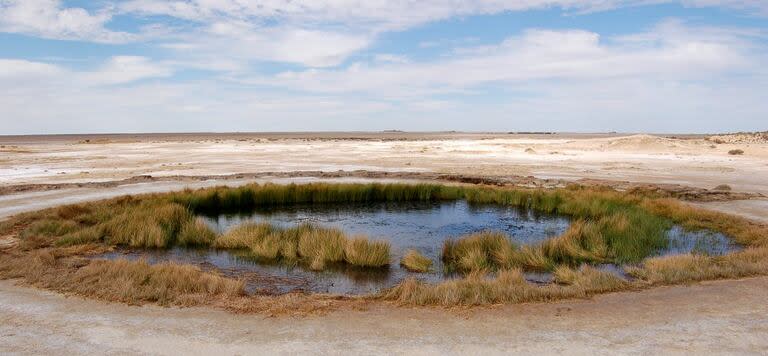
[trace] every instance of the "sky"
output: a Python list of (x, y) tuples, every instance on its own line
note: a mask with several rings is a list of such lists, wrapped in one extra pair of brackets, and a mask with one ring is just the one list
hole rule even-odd
[(768, 130), (768, 0), (301, 0), (0, 0), (0, 134), (179, 132), (348, 131), (404, 130), (409, 131), (514, 131), (704, 133)]

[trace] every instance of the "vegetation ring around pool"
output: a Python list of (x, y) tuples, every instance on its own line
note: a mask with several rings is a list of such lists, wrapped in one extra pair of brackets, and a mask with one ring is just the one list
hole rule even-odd
[[(319, 296), (267, 296), (246, 292), (249, 279), (258, 285), (258, 276), (237, 276), (225, 271), (171, 262), (153, 263), (143, 260), (94, 258), (119, 248), (137, 251), (183, 248), (241, 251), (262, 260), (275, 261), (319, 272), (339, 265), (362, 269), (401, 268), (415, 275), (381, 291), (352, 300), (386, 300), (408, 305), (476, 305), (538, 301), (584, 297), (600, 293), (703, 280), (761, 275), (768, 273), (768, 227), (742, 218), (697, 208), (673, 199), (644, 194), (574, 186), (560, 189), (547, 189), (425, 184), (335, 184), (317, 183), (300, 185), (253, 184), (235, 188), (220, 187), (159, 194), (128, 196), (86, 204), (70, 205), (19, 215), (0, 223), (0, 235), (14, 235), (20, 240), (17, 247), (0, 253), (0, 279), (18, 278), (29, 284), (73, 294), (129, 303), (155, 302), (166, 305), (194, 305), (220, 303), (243, 310), (261, 310), (279, 298), (315, 299)], [(390, 241), (350, 235), (341, 229), (308, 223), (287, 227), (265, 222), (247, 222), (221, 232), (213, 230), (203, 217), (268, 207), (418, 202), (448, 202), (463, 201), (469, 204), (488, 204), (568, 217), (571, 222), (562, 233), (534, 244), (523, 244), (500, 231), (479, 231), (443, 241), (438, 261), (413, 248), (401, 251), (396, 261)], [(674, 228), (690, 231), (708, 231), (726, 235), (741, 248), (721, 255), (693, 253), (659, 256), (658, 252), (670, 246), (669, 231)], [(430, 283), (417, 276), (421, 273), (435, 273), (436, 265), (456, 275), (438, 283)], [(534, 272), (551, 273), (552, 283), (531, 283), (526, 274)], [(621, 275), (600, 267), (607, 264), (624, 268)]]

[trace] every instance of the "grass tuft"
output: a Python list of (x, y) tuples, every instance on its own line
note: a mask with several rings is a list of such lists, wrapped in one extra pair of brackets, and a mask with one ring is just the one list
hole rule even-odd
[(213, 246), (222, 249), (250, 249), (267, 236), (273, 233), (276, 229), (274, 226), (268, 223), (256, 223), (248, 222), (236, 226), (227, 231), (224, 235), (215, 240)]
[(408, 271), (422, 273), (430, 271), (433, 263), (431, 259), (421, 254), (418, 250), (410, 249), (406, 253), (401, 260), (400, 265), (407, 269)]
[(358, 266), (367, 267), (381, 267), (390, 264), (390, 243), (387, 241), (371, 241), (364, 237), (357, 237), (347, 240), (344, 252), (344, 258), (347, 263)]
[(509, 237), (503, 233), (490, 231), (484, 231), (477, 233), (471, 234), (456, 240), (445, 240), (443, 247), (442, 259), (446, 266), (463, 272), (488, 270), (497, 269), (500, 265), (509, 263), (509, 261), (497, 260), (509, 254), (514, 247)]
[(216, 239), (216, 233), (200, 218), (196, 218), (185, 222), (182, 226), (176, 239), (176, 244), (180, 246), (210, 246)]

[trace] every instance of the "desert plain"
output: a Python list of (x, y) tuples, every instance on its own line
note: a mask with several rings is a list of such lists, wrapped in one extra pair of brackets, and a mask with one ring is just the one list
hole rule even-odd
[[(0, 218), (48, 207), (123, 195), (220, 185), (239, 185), (251, 182), (373, 181), (423, 182), (428, 181), (474, 182), (548, 187), (563, 186), (573, 182), (604, 185), (619, 189), (648, 185), (693, 195), (688, 203), (768, 223), (768, 137), (764, 134), (698, 135), (569, 134), (551, 133), (357, 133), (122, 134), (109, 135), (0, 136)], [(219, 351), (229, 354), (291, 354), (302, 352), (388, 354), (496, 354), (512, 352), (585, 354), (616, 353), (686, 353), (710, 352), (760, 354), (768, 350), (768, 303), (768, 277), (755, 277), (609, 294), (584, 300), (461, 309), (409, 308), (387, 305), (301, 316), (232, 315), (219, 310), (127, 306), (64, 296), (19, 285), (11, 281), (0, 281), (0, 343), (3, 353), (38, 354), (47, 352), (94, 353), (208, 354)], [(0, 247), (14, 245), (13, 236), (0, 237)]]

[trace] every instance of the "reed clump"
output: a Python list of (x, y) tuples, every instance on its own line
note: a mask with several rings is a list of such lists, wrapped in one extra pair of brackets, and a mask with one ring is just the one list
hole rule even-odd
[(710, 256), (689, 254), (651, 258), (644, 261), (640, 266), (629, 268), (627, 272), (637, 278), (649, 284), (654, 285), (674, 284), (717, 279), (740, 278), (751, 276), (768, 274), (768, 247), (752, 247), (741, 251), (722, 256)]
[(280, 259), (295, 260), (299, 259), (305, 261), (312, 270), (324, 270), (328, 264), (344, 262), (353, 265), (365, 267), (381, 267), (390, 263), (390, 244), (385, 241), (371, 241), (364, 237), (358, 237), (350, 239), (339, 229), (322, 227), (310, 224), (303, 224), (290, 228), (281, 228), (268, 223), (245, 223), (232, 228), (219, 238), (214, 241), (213, 245), (218, 248), (229, 249), (246, 249), (256, 256), (267, 260)]
[(215, 241), (217, 234), (205, 223), (204, 219), (199, 218), (185, 221), (181, 227), (176, 240), (176, 244), (180, 246), (210, 246)]
[[(489, 278), (486, 274), (479, 272), (470, 273), (465, 278), (447, 281), (437, 284), (430, 284), (411, 278), (382, 293), (379, 297), (384, 300), (393, 301), (403, 305), (417, 305), (464, 306), (506, 303), (516, 303), (540, 301), (549, 301), (567, 298), (581, 298), (604, 292), (620, 290), (631, 287), (628, 283), (613, 278), (618, 278), (608, 273), (593, 269), (588, 268), (580, 270), (568, 270), (567, 284), (563, 285), (556, 284), (539, 286), (527, 282), (521, 269), (501, 270), (494, 278)], [(565, 275), (564, 270), (560, 275)]]
[(503, 233), (491, 231), (485, 231), (476, 233), (454, 240), (446, 240), (443, 246), (442, 259), (445, 265), (465, 272), (497, 269), (499, 265), (509, 262), (500, 259), (509, 251), (515, 249), (509, 237)]
[(178, 305), (183, 306), (205, 304), (213, 298), (229, 298), (244, 295), (243, 283), (206, 272), (202, 272), (198, 267), (168, 263), (150, 265), (144, 261), (112, 260), (90, 260), (78, 257), (77, 255), (94, 249), (93, 245), (83, 245), (76, 247), (38, 250), (28, 254), (4, 256), (0, 261), (0, 278), (18, 278), (28, 284), (72, 294), (104, 300), (136, 304), (155, 302), (162, 305)]
[(390, 243), (387, 241), (371, 241), (364, 237), (355, 237), (347, 241), (344, 251), (344, 258), (347, 263), (358, 266), (367, 267), (382, 267), (390, 263)]
[(145, 302), (156, 302), (162, 305), (181, 304), (186, 304), (185, 298), (206, 298), (212, 296), (230, 297), (244, 294), (242, 282), (229, 279), (209, 273), (202, 272), (199, 268), (189, 265), (181, 265), (170, 263), (163, 263), (151, 265), (144, 261), (113, 260), (115, 261), (95, 261), (80, 269), (72, 276), (70, 281), (74, 283), (73, 291), (78, 294), (92, 296), (101, 299), (117, 301), (134, 304)]
[(554, 278), (556, 283), (573, 286), (589, 294), (616, 291), (625, 289), (630, 286), (629, 282), (612, 273), (603, 271), (589, 265), (583, 265), (577, 269), (566, 266), (558, 266), (554, 271)]
[(263, 240), (267, 236), (276, 231), (276, 227), (268, 223), (260, 223), (246, 222), (230, 229), (225, 233), (214, 241), (213, 247), (223, 249), (249, 249)]
[(431, 259), (423, 255), (417, 250), (413, 249), (409, 249), (404, 255), (401, 260), (400, 265), (412, 272), (424, 273), (430, 271), (433, 263)]
[(280, 206), (299, 204), (365, 203), (376, 202), (423, 201), (452, 200), (461, 198), (462, 188), (431, 184), (348, 184), (312, 183), (299, 185), (295, 184), (282, 185), (274, 184), (251, 184), (236, 188), (226, 187), (207, 188), (195, 191), (189, 190), (171, 195), (170, 199), (199, 213), (214, 213), (249, 210), (255, 207)]

